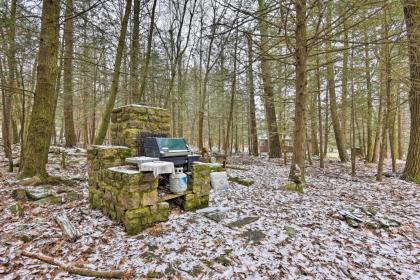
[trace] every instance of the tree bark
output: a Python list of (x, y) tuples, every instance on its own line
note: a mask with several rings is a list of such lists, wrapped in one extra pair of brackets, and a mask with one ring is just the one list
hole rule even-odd
[[(83, 144), (83, 148), (86, 148), (89, 142), (89, 133), (88, 116), (89, 110), (88, 105), (89, 101), (88, 94), (89, 79), (88, 75), (89, 73), (87, 63), (83, 61), (80, 67), (81, 92), (82, 104), (82, 130)], [(87, 43), (87, 19), (84, 19), (83, 26), (83, 49), (82, 51), (84, 59), (87, 59), (89, 56), (89, 49)], [(94, 104), (91, 105), (95, 106)]]
[[(318, 132), (317, 115), (317, 91), (312, 91), (311, 93), (310, 114), (311, 139), (312, 153), (314, 155), (319, 155), (319, 149), (317, 133)], [(314, 78), (317, 80), (317, 77)]]
[(121, 65), (125, 43), (128, 21), (131, 9), (132, 0), (127, 0), (123, 19), (121, 25), (120, 37), (119, 37), (113, 73), (110, 94), (109, 98), (107, 102), (105, 110), (103, 114), (100, 127), (97, 135), (94, 142), (96, 145), (100, 145), (104, 142), (107, 132), (108, 128), (113, 107), (115, 103), (116, 97), (118, 90), (120, 74)]
[(388, 128), (389, 140), (390, 146), (389, 144), (390, 149), (392, 164), (392, 172), (395, 173), (397, 172), (396, 162), (397, 158), (397, 142), (396, 127), (395, 123), (396, 119), (396, 106), (395, 93), (390, 88), (390, 93), (388, 113), (389, 114), (388, 119)]
[[(305, 140), (306, 129), (305, 120), (307, 96), (306, 89), (307, 82), (306, 69), (307, 58), (306, 35), (306, 0), (298, 0), (295, 2), (296, 14), (296, 29), (295, 34), (296, 38), (295, 61), (296, 76), (295, 83), (296, 90), (295, 103), (295, 119), (293, 143), (293, 155), (289, 178), (293, 180), (297, 183), (301, 183), (305, 181)], [(300, 170), (300, 174), (296, 173)], [(300, 180), (297, 180), (299, 175)]]
[(404, 14), (409, 42), (409, 52), (410, 72), (411, 88), (409, 94), (409, 101), (411, 121), (410, 138), (405, 168), (402, 177), (408, 181), (413, 181), (420, 185), (420, 105), (420, 28), (420, 2), (416, 0), (406, 0), (403, 2), (404, 6)]
[[(232, 138), (233, 136), (233, 114), (235, 97), (236, 93), (237, 65), (237, 48), (238, 36), (238, 32), (236, 29), (236, 35), (234, 51), (233, 57), (234, 61), (232, 77), (231, 92), (231, 96), (229, 109), (229, 113), (227, 121), (227, 133), (225, 141), (225, 154), (227, 154), (227, 147), (229, 147), (229, 145), (230, 131), (232, 126)], [(234, 152), (237, 152), (236, 148)], [(233, 140), (231, 143), (233, 144)]]
[(319, 148), (320, 164), (320, 168), (324, 168), (324, 160), (323, 143), (324, 139), (323, 138), (322, 117), (321, 94), (321, 83), (320, 70), (319, 59), (319, 55), (317, 55), (316, 58), (316, 69), (317, 87), (317, 91), (318, 111), (318, 115), (319, 133), (318, 131), (319, 137)]
[(158, 0), (154, 0), (152, 9), (151, 18), (148, 36), (147, 41), (147, 48), (146, 53), (145, 60), (142, 72), (142, 77), (139, 96), (140, 100), (145, 100), (145, 92), (147, 83), (149, 68), (151, 53), (152, 43), (153, 39), (153, 35), (155, 23), (155, 13), (157, 1)]
[[(341, 162), (345, 162), (349, 159), (345, 147), (345, 142), (343, 133), (338, 114), (335, 87), (335, 83), (334, 64), (332, 54), (332, 49), (333, 51), (331, 40), (333, 36), (330, 34), (329, 39), (326, 44), (328, 52), (327, 55), (327, 60), (329, 63), (327, 66), (327, 71), (328, 87), (330, 108), (331, 114), (331, 118), (333, 126), (335, 138), (340, 160)], [(327, 24), (330, 25), (332, 24), (332, 4), (330, 0), (329, 4), (327, 16)], [(332, 29), (328, 32), (332, 33)]]
[(349, 67), (348, 63), (349, 57), (349, 41), (347, 21), (345, 18), (344, 20), (343, 26), (344, 30), (344, 50), (343, 57), (342, 80), (342, 88), (341, 92), (342, 96), (341, 107), (341, 124), (343, 136), (344, 148), (346, 149), (348, 146), (347, 127), (348, 129), (348, 78), (349, 74), (348, 67)]
[(401, 160), (403, 159), (403, 153), (404, 155), (403, 146), (403, 138), (402, 119), (401, 109), (400, 98), (400, 92), (398, 89), (397, 94), (397, 105), (396, 103), (397, 111), (397, 117), (398, 133), (397, 131), (398, 139), (397, 137), (398, 145), (398, 159)]
[[(390, 121), (391, 107), (391, 61), (389, 44), (385, 43), (383, 46), (382, 57), (384, 69), (383, 74), (384, 75), (382, 81), (385, 81), (385, 86), (386, 104), (383, 116), (382, 125), (383, 125), (378, 164), (376, 181), (383, 181), (383, 167), (388, 143), (387, 140)], [(383, 30), (384, 38), (388, 38), (388, 28), (387, 15), (387, 11), (385, 8), (383, 16)]]
[(12, 0), (10, 8), (10, 20), (9, 18), (10, 26), (8, 32), (8, 44), (7, 53), (8, 75), (8, 79), (7, 83), (9, 87), (8, 91), (3, 91), (3, 129), (2, 131), (4, 148), (5, 154), (8, 159), (8, 168), (9, 172), (13, 171), (12, 144), (12, 99), (16, 92), (16, 79), (15, 75), (16, 63), (15, 57), (16, 45), (15, 39), (16, 31), (16, 0)]
[(64, 58), (64, 72), (63, 79), (64, 101), (63, 108), (64, 106), (65, 146), (68, 147), (74, 147), (77, 142), (74, 125), (73, 108), (73, 54), (74, 50), (73, 41), (73, 0), (66, 0), (65, 18), (64, 29), (64, 43), (65, 47)]
[(133, 11), (133, 16), (132, 23), (133, 21), (132, 38), (131, 57), (130, 78), (131, 100), (136, 103), (140, 102), (139, 79), (139, 54), (140, 46), (139, 42), (140, 18), (140, 0), (134, 0)]
[(254, 81), (253, 74), (253, 64), (252, 41), (252, 37), (250, 33), (246, 34), (248, 46), (248, 62), (247, 77), (247, 81), (249, 97), (249, 108), (250, 142), (249, 149), (251, 154), (249, 155), (258, 156), (258, 142), (257, 127), (256, 120), (255, 97)]
[(258, 0), (259, 9), (259, 25), (261, 36), (260, 50), (261, 64), (261, 71), (264, 94), (263, 96), (268, 133), (269, 153), (270, 158), (279, 158), (281, 155), (280, 143), (279, 139), (277, 121), (275, 109), (273, 87), (271, 77), (272, 72), (270, 68), (269, 55), (269, 45), (268, 29), (266, 15), (266, 9), (265, 0)]
[(59, 28), (60, 2), (56, 1), (43, 0), (41, 23), (40, 42), (38, 54), (37, 81), (36, 85), (34, 102), (28, 132), (28, 140), (25, 149), (25, 155), (21, 171), (19, 175), (21, 178), (30, 177), (37, 175), (44, 180), (47, 177), (46, 164), (48, 160), (48, 154), (51, 138), (54, 114), (54, 110), (57, 99), (55, 88), (57, 73), (57, 58), (58, 50)]
[[(364, 50), (365, 54), (364, 60), (365, 64), (366, 85), (367, 95), (367, 151), (366, 158), (368, 162), (371, 162), (373, 157), (373, 144), (374, 146), (373, 137), (373, 128), (372, 119), (373, 115), (372, 94), (371, 74), (370, 70), (369, 49), (368, 44), (365, 44)], [(368, 38), (367, 30), (365, 28), (364, 35), (364, 41), (367, 42)]]

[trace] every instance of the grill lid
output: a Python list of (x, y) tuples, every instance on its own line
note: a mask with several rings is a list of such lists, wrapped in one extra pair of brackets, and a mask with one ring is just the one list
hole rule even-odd
[(152, 137), (145, 137), (144, 140), (144, 150), (146, 156), (157, 157), (161, 157), (159, 158), (166, 157), (187, 156), (189, 153), (189, 149), (184, 138), (174, 138)]

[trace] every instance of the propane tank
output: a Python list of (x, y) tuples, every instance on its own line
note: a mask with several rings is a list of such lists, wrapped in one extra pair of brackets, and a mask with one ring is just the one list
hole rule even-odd
[(171, 174), (170, 177), (169, 184), (170, 182), (170, 190), (171, 192), (176, 194), (185, 192), (187, 189), (187, 176), (184, 172), (183, 174), (183, 168), (181, 167), (175, 169), (175, 174)]

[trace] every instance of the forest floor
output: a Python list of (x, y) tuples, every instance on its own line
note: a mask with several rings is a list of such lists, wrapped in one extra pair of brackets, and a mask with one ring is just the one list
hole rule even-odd
[[(303, 193), (287, 190), (285, 186), (289, 169), (281, 160), (270, 160), (262, 158), (236, 157), (229, 158), (229, 163), (242, 169), (227, 169), (229, 176), (255, 180), (251, 187), (232, 182), (226, 190), (212, 191), (210, 197), (210, 208), (195, 212), (186, 212), (173, 208), (169, 221), (156, 225), (135, 236), (127, 236), (122, 226), (115, 223), (98, 211), (89, 209), (87, 197), (87, 166), (84, 153), (80, 150), (70, 150), (65, 171), (60, 166), (60, 154), (50, 153), (49, 174), (66, 177), (72, 186), (51, 186), (52, 190), (66, 194), (65, 203), (54, 204), (26, 201), (23, 205), (23, 216), (13, 215), (10, 206), (17, 202), (12, 198), (12, 191), (23, 187), (16, 185), (15, 174), (6, 173), (6, 162), (2, 161), (0, 184), (0, 279), (38, 279), (42, 278), (81, 279), (87, 278), (69, 274), (52, 265), (20, 255), (20, 251), (42, 252), (60, 260), (98, 270), (122, 269), (132, 271), (137, 278), (200, 279), (420, 279), (420, 197), (419, 186), (402, 181), (393, 176), (385, 177), (381, 183), (375, 181), (376, 165), (357, 164), (357, 177), (352, 179), (350, 175), (350, 165), (327, 161), (327, 166), (323, 171), (315, 164), (307, 167), (307, 184)], [(54, 220), (54, 215), (64, 212), (81, 233), (80, 238), (73, 242), (63, 239), (61, 230)], [(403, 167), (404, 162), (398, 162), (399, 172)]]

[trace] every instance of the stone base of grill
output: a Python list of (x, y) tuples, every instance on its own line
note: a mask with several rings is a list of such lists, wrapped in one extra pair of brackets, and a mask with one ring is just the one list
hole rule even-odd
[(211, 189), (210, 180), (210, 173), (214, 171), (223, 171), (221, 164), (193, 163), (192, 170), (188, 175), (188, 190), (182, 194), (168, 194), (159, 198), (158, 190), (159, 178), (153, 176), (152, 172), (140, 172), (136, 166), (130, 165), (123, 165), (126, 158), (130, 156), (130, 149), (120, 146), (92, 146), (88, 151), (89, 177), (89, 202), (91, 207), (99, 210), (114, 220), (123, 224), (128, 234), (136, 234), (157, 223), (168, 220), (170, 212), (170, 206), (168, 202), (179, 204), (186, 212), (206, 207), (209, 203), (209, 194)]

